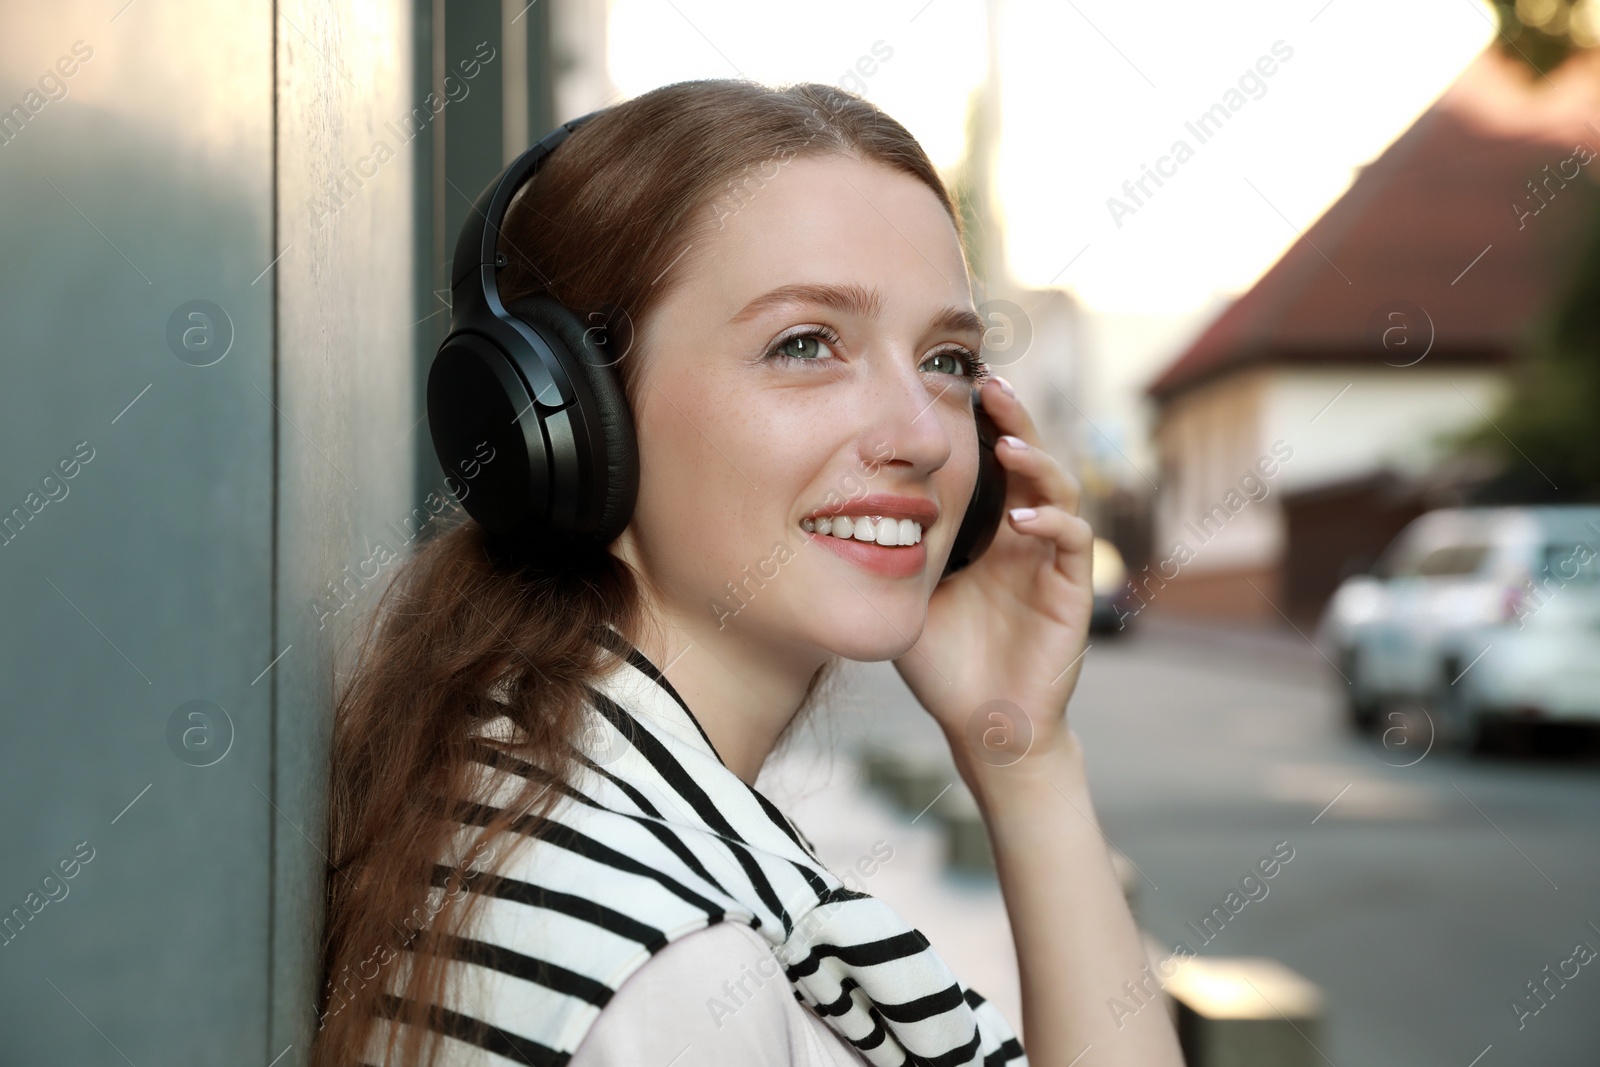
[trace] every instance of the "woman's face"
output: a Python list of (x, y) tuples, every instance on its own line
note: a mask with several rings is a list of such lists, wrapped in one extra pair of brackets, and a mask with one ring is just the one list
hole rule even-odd
[[(914, 644), (976, 480), (977, 442), (969, 395), (982, 336), (956, 231), (935, 193), (917, 180), (880, 164), (834, 157), (784, 162), (773, 179), (748, 183), (740, 199), (716, 206), (722, 225), (696, 243), (683, 281), (639, 327), (635, 412), (642, 471), (637, 507), (616, 551), (645, 574), (664, 624), (696, 643), (715, 646), (732, 634), (808, 660), (825, 653), (866, 661), (894, 658)], [(842, 539), (839, 516), (871, 520), (873, 541), (860, 540), (861, 521)], [(801, 525), (821, 514), (834, 515), (828, 535)]]

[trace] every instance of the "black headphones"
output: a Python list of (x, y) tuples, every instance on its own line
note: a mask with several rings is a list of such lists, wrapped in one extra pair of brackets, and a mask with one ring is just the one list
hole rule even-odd
[[(514, 160), (481, 192), (458, 237), (452, 271), (451, 325), (429, 371), (426, 403), (434, 449), (446, 473), (471, 479), (463, 491), (451, 490), (497, 546), (520, 558), (582, 542), (603, 546), (615, 539), (628, 524), (638, 495), (639, 465), (635, 427), (602, 330), (586, 326), (579, 314), (545, 293), (503, 304), (496, 274), (507, 262), (496, 246), (510, 201), (553, 151), (596, 111), (562, 124)], [(979, 478), (942, 577), (949, 577), (982, 554), (997, 531), (1005, 499), (1005, 473), (993, 453), (998, 431), (973, 389), (971, 395), (980, 441)]]

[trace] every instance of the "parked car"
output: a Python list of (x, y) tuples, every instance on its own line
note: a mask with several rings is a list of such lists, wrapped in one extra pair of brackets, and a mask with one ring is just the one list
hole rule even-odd
[(1096, 537), (1093, 541), (1091, 578), (1094, 596), (1094, 601), (1089, 628), (1091, 634), (1118, 634), (1125, 631), (1141, 605), (1135, 594), (1123, 557), (1113, 543), (1104, 538)]
[(1319, 624), (1317, 641), (1348, 682), (1347, 715), (1356, 728), (1371, 728), (1385, 709), (1400, 701), (1421, 707), (1443, 736), (1481, 748), (1493, 747), (1503, 726), (1514, 721), (1600, 724), (1600, 507), (1573, 505), (1443, 508), (1418, 517), (1385, 549), (1370, 573), (1348, 577), (1332, 597)]

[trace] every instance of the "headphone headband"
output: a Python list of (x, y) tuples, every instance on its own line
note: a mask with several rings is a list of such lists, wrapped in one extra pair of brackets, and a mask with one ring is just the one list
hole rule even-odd
[(498, 180), (486, 187), (474, 203), (472, 212), (464, 223), (456, 245), (452, 269), (452, 290), (457, 289), (474, 269), (491, 268), (485, 276), (488, 292), (498, 295), (493, 268), (501, 265), (497, 248), (503, 222), (511, 201), (522, 186), (531, 179), (548, 156), (576, 129), (606, 109), (598, 109), (558, 126), (521, 154), (503, 170)]

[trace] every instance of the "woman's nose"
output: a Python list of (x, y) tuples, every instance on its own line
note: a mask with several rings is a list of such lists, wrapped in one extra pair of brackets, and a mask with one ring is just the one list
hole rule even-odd
[(932, 386), (929, 379), (913, 367), (905, 371), (877, 374), (862, 414), (870, 429), (863, 437), (863, 445), (871, 454), (862, 457), (870, 465), (888, 462), (904, 462), (923, 474), (939, 469), (950, 457), (954, 443), (945, 422), (952, 394), (965, 395), (966, 383), (953, 379)]

